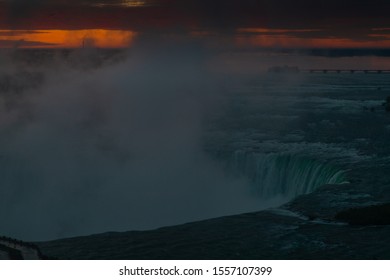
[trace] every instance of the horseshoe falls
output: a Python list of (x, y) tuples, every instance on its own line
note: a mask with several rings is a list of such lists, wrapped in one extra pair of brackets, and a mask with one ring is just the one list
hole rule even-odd
[(330, 164), (324, 163), (298, 155), (292, 154), (279, 154), (275, 153), (265, 154), (248, 153), (243, 151), (237, 151), (232, 155), (231, 168), (249, 179), (253, 185), (253, 192), (260, 197), (264, 198), (276, 196), (281, 196), (291, 198), (314, 191), (318, 187), (328, 184), (340, 184), (345, 182), (345, 172), (336, 168)]

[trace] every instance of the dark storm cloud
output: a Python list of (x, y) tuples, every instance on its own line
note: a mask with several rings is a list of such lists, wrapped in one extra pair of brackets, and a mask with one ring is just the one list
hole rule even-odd
[[(184, 35), (196, 32), (211, 35), (207, 38), (223, 45), (234, 42), (237, 37), (256, 41), (257, 32), (241, 32), (241, 28), (265, 28), (269, 30), (267, 35), (274, 36), (284, 35), (293, 38), (303, 39), (302, 41), (315, 39), (344, 40), (351, 42), (348, 46), (340, 43), (340, 47), (353, 47), (354, 41), (359, 47), (378, 48), (387, 46), (382, 42), (389, 41), (390, 30), (382, 29), (390, 27), (390, 18), (387, 13), (390, 8), (390, 2), (382, 0), (362, 1), (355, 2), (350, 0), (341, 1), (331, 0), (319, 0), (315, 1), (303, 0), (292, 1), (288, 0), (164, 0), (123, 1), (119, 0), (51, 0), (35, 0), (31, 1), (23, 0), (0, 0), (0, 3), (7, 3), (10, 8), (11, 20), (5, 21), (0, 4), (0, 29), (30, 30), (39, 29), (64, 29), (68, 30), (87, 29), (114, 29), (129, 30), (142, 33), (170, 34), (174, 33)], [(286, 30), (280, 33), (276, 30)]]
[[(177, 1), (175, 5), (184, 9), (190, 9), (217, 26), (223, 26), (227, 27), (237, 25), (266, 24), (273, 27), (290, 26), (294, 28), (298, 27), (319, 26), (327, 26), (335, 24), (341, 24), (344, 20), (347, 25), (357, 24), (365, 26), (368, 23), (390, 23), (387, 13), (390, 7), (390, 2), (380, 0), (366, 1), (351, 1), (321, 0), (317, 1), (301, 0), (294, 1), (284, 0), (248, 0), (244, 1), (234, 0), (199, 1), (191, 0), (189, 1)], [(335, 20), (338, 22), (329, 22), (329, 20)]]
[[(148, 0), (142, 1), (100, 0), (54, 0), (50, 1), (44, 0), (6, 0), (0, 1), (9, 5), (14, 16), (23, 15), (34, 10), (39, 10), (43, 7), (65, 7), (86, 6), (90, 8), (106, 9), (115, 7), (128, 10), (132, 17), (137, 17), (137, 13), (142, 14), (145, 23), (164, 17), (168, 11), (169, 17), (179, 25), (183, 21), (187, 21), (190, 17), (199, 27), (205, 27), (223, 29), (230, 29), (240, 27), (265, 25), (272, 28), (289, 27), (294, 28), (325, 27), (337, 30), (349, 29), (356, 27), (383, 27), (390, 26), (390, 19), (387, 13), (390, 8), (390, 2), (382, 0), (362, 1), (353, 1), (319, 0), (315, 1), (303, 0), (292, 1), (288, 0), (189, 0), (185, 1), (177, 0)], [(145, 15), (145, 11), (138, 9), (131, 11), (132, 6), (120, 5), (126, 3), (144, 2), (145, 7), (159, 7), (159, 10), (155, 10)]]
[[(146, 0), (136, 2), (143, 2), (147, 5), (162, 6), (179, 13), (184, 13), (185, 15), (194, 14), (206, 22), (221, 26), (232, 26), (242, 23), (261, 21), (263, 20), (270, 24), (278, 25), (287, 23), (297, 25), (318, 24), (330, 19), (359, 19), (363, 23), (369, 21), (384, 21), (389, 22), (387, 12), (390, 8), (390, 2), (383, 0), (361, 1), (355, 1), (347, 0), (343, 1), (329, 0), (319, 0), (315, 1), (307, 0), (297, 0), (295, 1), (285, 0), (188, 0), (184, 1), (180, 0)], [(136, 1), (106, 0), (54, 0), (50, 1), (44, 0), (5, 0), (1, 1), (11, 5), (14, 11), (25, 12), (34, 9), (39, 9), (42, 5), (49, 6), (78, 6), (82, 5), (103, 7), (112, 5), (116, 5)]]
[(37, 9), (43, 4), (48, 1), (44, 0), (4, 0), (6, 1), (1, 1), (4, 2), (8, 6), (10, 11), (12, 15), (17, 17), (20, 16), (24, 16), (28, 14), (31, 10)]

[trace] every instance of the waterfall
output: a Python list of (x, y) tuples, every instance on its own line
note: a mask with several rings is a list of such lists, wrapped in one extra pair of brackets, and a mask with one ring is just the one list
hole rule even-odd
[(310, 193), (320, 186), (327, 184), (339, 184), (345, 182), (345, 172), (337, 168), (330, 164), (321, 162), (317, 160), (311, 159), (304, 156), (295, 154), (275, 153), (264, 154), (260, 153), (247, 152), (239, 150), (234, 153), (230, 166), (241, 175), (249, 178), (253, 183), (255, 193), (261, 197), (286, 196), (292, 198), (302, 194)]

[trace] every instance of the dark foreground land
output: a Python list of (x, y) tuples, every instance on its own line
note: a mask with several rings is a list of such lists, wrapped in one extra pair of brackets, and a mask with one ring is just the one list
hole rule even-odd
[[(259, 212), (219, 218), (149, 231), (111, 232), (102, 234), (58, 240), (38, 244), (42, 252), (50, 258), (67, 259), (390, 259), (390, 251), (387, 245), (390, 241), (390, 218), (382, 216), (388, 209), (388, 205), (382, 205), (379, 201), (388, 199), (388, 195), (380, 197), (371, 197), (369, 202), (366, 197), (359, 196), (359, 185), (347, 184), (340, 189), (340, 185), (329, 185), (322, 187), (313, 193), (301, 197), (280, 209), (273, 209)], [(375, 203), (371, 200), (375, 200), (379, 207), (358, 207), (359, 210), (347, 210), (346, 205), (363, 205), (367, 203)], [(367, 226), (367, 216), (378, 216), (382, 219), (372, 219)]]

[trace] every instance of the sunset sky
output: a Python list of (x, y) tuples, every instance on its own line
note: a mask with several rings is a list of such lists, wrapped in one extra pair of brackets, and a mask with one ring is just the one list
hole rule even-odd
[(364, 48), (369, 49), (390, 48), (390, 1), (380, 0), (363, 1), (309, 0), (208, 0), (64, 0), (0, 0), (0, 47), (61, 48), (77, 48), (87, 44), (99, 47), (118, 48), (130, 46), (140, 36), (147, 34), (158, 34), (162, 36), (186, 36), (214, 46), (245, 48), (291, 48), (295, 49), (316, 48)]

